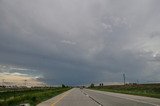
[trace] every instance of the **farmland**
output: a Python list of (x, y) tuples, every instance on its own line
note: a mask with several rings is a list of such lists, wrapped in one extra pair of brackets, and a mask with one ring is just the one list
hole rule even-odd
[(129, 94), (143, 96), (158, 98), (160, 98), (160, 84), (128, 84), (124, 85), (116, 85), (100, 86), (88, 87), (91, 89), (104, 91), (111, 92), (120, 93)]
[(65, 87), (66, 88), (56, 87), (45, 87), (43, 88), (24, 88), (4, 89), (6, 88), (2, 89), (1, 87), (0, 92), (0, 106), (15, 106), (21, 103), (29, 103), (32, 105), (30, 106), (35, 106), (37, 104), (41, 102), (57, 95), (66, 91), (70, 89), (71, 88)]

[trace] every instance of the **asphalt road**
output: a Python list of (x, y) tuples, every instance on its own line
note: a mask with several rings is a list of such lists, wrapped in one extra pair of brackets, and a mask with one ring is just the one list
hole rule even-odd
[(78, 88), (74, 88), (74, 89), (68, 91), (55, 97), (48, 100), (38, 105), (39, 106), (160, 106), (160, 99), (151, 98), (147, 97), (136, 96), (124, 94), (114, 93), (99, 91), (84, 89), (83, 90)]

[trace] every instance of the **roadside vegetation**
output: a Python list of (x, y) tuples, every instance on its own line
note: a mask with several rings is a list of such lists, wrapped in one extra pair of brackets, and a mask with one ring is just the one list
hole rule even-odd
[(40, 87), (38, 88), (20, 88), (8, 89), (4, 88), (2, 89), (1, 87), (0, 92), (0, 106), (17, 106), (22, 103), (28, 103), (32, 105), (30, 106), (37, 106), (35, 105), (50, 98), (55, 96), (68, 90), (72, 88), (68, 87), (46, 87), (40, 88)]
[(94, 86), (92, 83), (91, 86), (89, 88), (94, 90), (98, 90), (110, 92), (120, 93), (129, 94), (143, 96), (151, 97), (160, 98), (160, 84), (138, 84), (134, 83), (136, 84), (132, 83), (134, 84), (119, 85), (113, 85), (103, 86), (102, 84), (98, 86)]

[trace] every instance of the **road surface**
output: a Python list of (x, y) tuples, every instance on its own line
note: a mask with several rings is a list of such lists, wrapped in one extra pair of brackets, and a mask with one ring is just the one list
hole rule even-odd
[(160, 99), (145, 97), (129, 95), (125, 94), (113, 93), (109, 92), (99, 91), (84, 89), (83, 90), (78, 88), (75, 88), (48, 100), (39, 104), (38, 106), (160, 106)]

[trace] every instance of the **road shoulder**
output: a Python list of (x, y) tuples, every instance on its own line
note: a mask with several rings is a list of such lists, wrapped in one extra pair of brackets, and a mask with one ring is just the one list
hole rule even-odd
[(125, 94), (117, 93), (110, 92), (102, 91), (95, 90), (85, 89), (86, 91), (90, 91), (103, 94), (111, 96), (120, 98), (133, 101), (144, 103), (150, 104), (156, 106), (160, 106), (160, 99), (148, 97), (146, 97), (134, 95)]
[(65, 92), (54, 97), (52, 97), (52, 98), (38, 104), (37, 106), (55, 106), (53, 104), (60, 100), (62, 97), (72, 91), (73, 89), (70, 90)]

